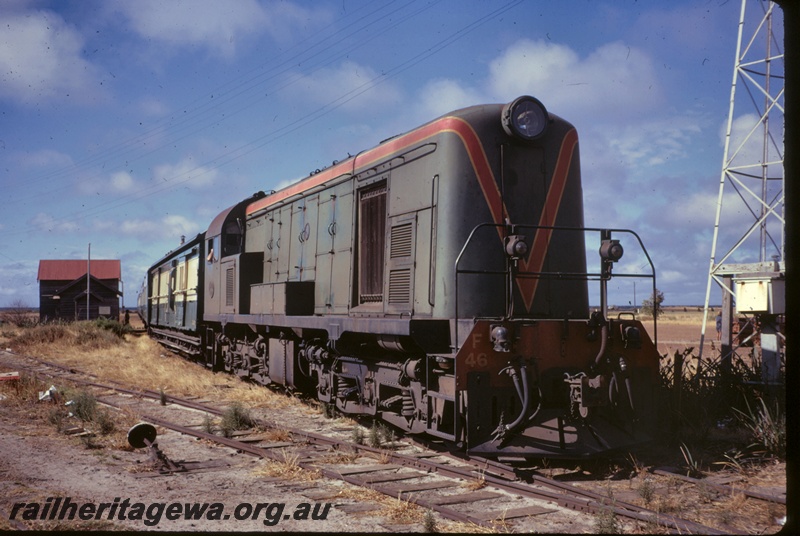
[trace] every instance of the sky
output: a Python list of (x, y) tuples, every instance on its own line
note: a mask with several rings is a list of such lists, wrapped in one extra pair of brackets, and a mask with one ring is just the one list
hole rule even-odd
[[(186, 238), (204, 231), (218, 212), (258, 191), (275, 190), (391, 136), (409, 130), (454, 109), (481, 103), (508, 102), (525, 93), (539, 98), (550, 111), (573, 123), (579, 132), (586, 226), (635, 229), (651, 255), (666, 305), (703, 305), (706, 292), (741, 5), (738, 0), (612, 1), (317, 0), (313, 1), (216, 0), (3, 0), (0, 11), (0, 307), (18, 303), (38, 307), (37, 268), (40, 259), (86, 259), (90, 243), (92, 259), (121, 259), (125, 306), (133, 306), (147, 267)], [(725, 200), (719, 241), (735, 242), (754, 218)], [(642, 302), (647, 284), (618, 278), (611, 303)], [(755, 124), (754, 108), (736, 103), (733, 136)], [(753, 263), (752, 253), (743, 248), (731, 260)], [(756, 23), (762, 11), (755, 1), (747, 7)], [(783, 43), (780, 9), (773, 29)], [(719, 291), (713, 288), (711, 303), (720, 303)]]

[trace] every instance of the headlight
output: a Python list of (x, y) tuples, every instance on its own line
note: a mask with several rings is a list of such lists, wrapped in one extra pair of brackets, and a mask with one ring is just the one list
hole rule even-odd
[(504, 129), (509, 135), (517, 137), (527, 141), (533, 140), (539, 137), (545, 132), (549, 119), (548, 114), (543, 104), (535, 98), (528, 96), (521, 96), (505, 106), (502, 113), (502, 124)]
[(623, 255), (624, 251), (622, 246), (618, 240), (605, 239), (601, 241), (601, 245), (599, 251), (601, 258), (612, 262), (617, 262)]

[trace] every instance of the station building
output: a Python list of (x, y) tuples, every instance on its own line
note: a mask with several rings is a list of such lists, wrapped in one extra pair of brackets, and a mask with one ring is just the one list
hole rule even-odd
[[(88, 320), (103, 317), (118, 319), (120, 311), (121, 283), (121, 260), (94, 260), (89, 261), (85, 260), (40, 260), (38, 274), (40, 300), (39, 309), (41, 322), (57, 320), (67, 321), (86, 320), (88, 306)], [(90, 269), (90, 277), (87, 279), (87, 269)]]

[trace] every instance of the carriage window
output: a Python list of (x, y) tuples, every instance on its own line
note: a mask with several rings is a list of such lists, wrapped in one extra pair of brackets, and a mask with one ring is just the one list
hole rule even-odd
[(222, 247), (222, 256), (227, 256), (239, 254), (241, 252), (242, 234), (242, 229), (239, 220), (227, 221), (223, 230), (223, 234), (222, 238), (223, 242)]
[(386, 200), (387, 187), (385, 181), (376, 186), (361, 191), (359, 198), (359, 211), (358, 215), (359, 223), (359, 304), (383, 302), (383, 295), (385, 237), (386, 213), (387, 209)]

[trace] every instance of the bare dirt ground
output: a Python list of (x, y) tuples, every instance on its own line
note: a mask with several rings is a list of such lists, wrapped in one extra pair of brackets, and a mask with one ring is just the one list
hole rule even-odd
[[(53, 406), (49, 404), (34, 407), (18, 404), (9, 398), (0, 403), (0, 530), (19, 529), (62, 530), (252, 531), (272, 530), (298, 532), (384, 532), (397, 530), (391, 507), (375, 502), (372, 510), (359, 514), (349, 513), (342, 507), (368, 498), (366, 493), (359, 498), (345, 485), (333, 482), (265, 476), (269, 462), (201, 441), (194, 441), (173, 432), (161, 430), (157, 445), (173, 460), (183, 462), (211, 462), (219, 467), (205, 471), (160, 475), (152, 471), (146, 450), (133, 450), (124, 443), (124, 429), (107, 437), (98, 437), (88, 445), (85, 438), (66, 436), (48, 422), (47, 415)], [(135, 503), (142, 503), (148, 510), (138, 519), (120, 519), (121, 505), (113, 516), (103, 515), (98, 519), (40, 519), (49, 497), (78, 504), (121, 503), (127, 499), (131, 505), (124, 516), (133, 515)], [(222, 519), (169, 519), (163, 506), (160, 517), (158, 505), (196, 503), (224, 504)], [(332, 505), (323, 519), (294, 519), (295, 512), (305, 504), (323, 514), (326, 503)], [(277, 503), (284, 505), (282, 509), (265, 507), (257, 517), (244, 515), (252, 506)], [(38, 516), (27, 506), (18, 508), (13, 522), (9, 518), (18, 503), (39, 503)], [(329, 499), (312, 500), (325, 490)], [(411, 530), (421, 530), (421, 524), (405, 524)]]
[[(266, 462), (200, 441), (190, 441), (176, 433), (160, 430), (158, 445), (174, 460), (216, 462), (221, 469), (157, 477), (147, 469), (147, 453), (126, 446), (125, 431), (137, 421), (133, 416), (119, 416), (115, 432), (91, 442), (63, 434), (52, 421), (52, 404), (22, 402), (0, 381), (0, 449), (0, 530), (27, 528), (46, 530), (154, 530), (169, 531), (422, 532), (424, 511), (401, 501), (381, 499), (365, 491), (325, 480), (272, 476)], [(614, 477), (604, 480), (576, 465), (543, 464), (541, 470), (549, 476), (588, 486), (603, 486), (608, 495), (676, 515), (685, 515), (713, 526), (753, 533), (779, 532), (785, 508), (752, 501), (739, 494), (724, 496), (705, 488), (652, 477), (648, 470), (665, 464), (684, 465), (676, 446), (663, 444), (605, 471)], [(148, 338), (128, 336), (133, 354), (154, 353), (157, 365), (148, 365), (147, 370), (135, 369), (132, 373), (141, 388), (164, 389), (177, 395), (224, 396), (244, 400), (252, 407), (281, 412), (287, 397), (244, 384), (233, 378), (211, 374), (199, 367), (190, 370), (178, 359), (159, 358), (159, 349)], [(105, 517), (98, 520), (25, 520), (26, 507), (17, 508), (16, 521), (8, 521), (16, 503), (45, 505), (50, 498), (70, 498), (73, 503), (142, 503), (146, 505), (195, 502), (222, 503), (229, 519), (209, 520), (168, 519), (163, 511), (158, 523)], [(753, 463), (741, 459), (741, 468), (719, 465), (731, 460), (726, 430), (711, 430), (705, 442), (691, 445), (692, 454), (708, 473), (712, 470), (743, 487), (756, 486), (779, 493), (786, 486), (785, 462), (775, 460)], [(37, 347), (44, 357), (96, 371), (104, 376), (122, 373), (121, 361), (131, 358), (112, 348), (97, 351), (64, 347), (54, 356), (53, 346)], [(668, 311), (658, 324), (660, 353), (673, 353), (698, 343), (698, 312)], [(237, 520), (233, 514), (240, 505), (252, 505), (282, 503), (286, 505), (275, 525), (267, 525), (266, 509), (255, 519)], [(333, 504), (325, 520), (295, 519), (291, 516), (301, 504), (324, 507), (325, 502)], [(437, 527), (440, 531), (481, 532), (477, 527), (452, 524), (438, 518)], [(623, 530), (623, 524), (598, 519), (594, 525), (595, 532)], [(342, 506), (366, 502), (373, 508), (357, 513)], [(312, 423), (321, 418), (313, 408), (299, 411)], [(560, 532), (593, 531), (591, 525), (566, 527)], [(0, 330), (0, 350), (11, 340), (11, 332)], [(630, 532), (652, 533), (652, 526), (638, 525)], [(707, 338), (716, 339), (712, 325), (708, 327)], [(195, 369), (202, 371), (202, 381), (189, 372)]]
[[(74, 418), (53, 418), (64, 410), (64, 403), (37, 402), (38, 391), (49, 387), (40, 380), (32, 393), (26, 382), (0, 382), (0, 530), (28, 529), (62, 531), (93, 530), (221, 531), (360, 532), (421, 532), (426, 511), (414, 505), (342, 483), (317, 478), (314, 474), (293, 474), (269, 460), (259, 460), (227, 448), (192, 439), (159, 428), (158, 445), (170, 459), (183, 462), (207, 462), (220, 468), (167, 475), (154, 474), (146, 450), (135, 450), (127, 444), (126, 432), (139, 418), (125, 412), (112, 414), (116, 429), (107, 435), (98, 433), (90, 439), (65, 434), (63, 429), (83, 423)], [(97, 371), (103, 379), (115, 378), (145, 388), (160, 389), (179, 395), (197, 395), (216, 400), (240, 400), (259, 413), (298, 411), (292, 425), (308, 414), (308, 422), (324, 421), (320, 411), (262, 387), (247, 385), (228, 375), (215, 374), (167, 354), (148, 337), (128, 335), (122, 350), (112, 346), (98, 350), (61, 343), (33, 346), (31, 354)], [(42, 514), (49, 498), (81, 504), (117, 503), (116, 511), (109, 517), (110, 505), (98, 519), (52, 519)], [(225, 507), (220, 519), (169, 519), (166, 508), (172, 503), (218, 503)], [(471, 529), (438, 518), (435, 525), (442, 531), (462, 531)], [(0, 352), (13, 364), (13, 356), (3, 351), (12, 332), (0, 328)], [(154, 510), (127, 520), (137, 502)], [(147, 356), (147, 365), (137, 368), (130, 356)], [(57, 381), (59, 390), (69, 397), (69, 386)], [(130, 504), (123, 518), (119, 518), (124, 500)], [(14, 370), (12, 365), (0, 366), (0, 373)], [(359, 504), (360, 511), (353, 512), (353, 504)], [(166, 505), (159, 516), (158, 504)], [(285, 504), (281, 513), (278, 508), (275, 503)], [(151, 411), (160, 411), (157, 402)], [(257, 505), (264, 505), (256, 516)], [(311, 509), (305, 517), (303, 508)], [(245, 515), (252, 506), (253, 514)]]

